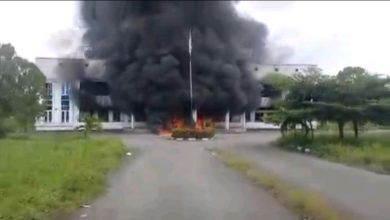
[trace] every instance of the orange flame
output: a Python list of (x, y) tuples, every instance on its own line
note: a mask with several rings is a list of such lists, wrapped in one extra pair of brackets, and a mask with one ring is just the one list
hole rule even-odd
[[(182, 119), (182, 118), (176, 116), (174, 117), (173, 117), (169, 120), (166, 123), (162, 128), (158, 129), (158, 134), (161, 136), (170, 136), (173, 129), (182, 128), (188, 128), (188, 127)], [(214, 127), (214, 123), (212, 119), (210, 118), (205, 119), (205, 118), (198, 117), (196, 122), (195, 125), (195, 129), (201, 130), (202, 129), (209, 128), (213, 128)]]

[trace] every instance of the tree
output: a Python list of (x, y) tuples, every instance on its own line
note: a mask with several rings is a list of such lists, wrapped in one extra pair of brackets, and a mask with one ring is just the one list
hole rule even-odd
[[(390, 98), (389, 78), (380, 77), (380, 75), (370, 74), (364, 69), (360, 67), (346, 67), (335, 76), (329, 76), (323, 75), (319, 69), (310, 69), (306, 72), (294, 75), (293, 82), (288, 85), (288, 94), (281, 102), (276, 105), (278, 112), (273, 118), (279, 121), (283, 133), (290, 127), (294, 128), (298, 123), (306, 132), (308, 129), (305, 125), (307, 124), (313, 135), (312, 124), (312, 120), (334, 122), (338, 125), (339, 139), (344, 139), (344, 128), (346, 123), (352, 122), (355, 136), (357, 139), (359, 131), (359, 125), (369, 121), (383, 124), (389, 122), (390, 107), (388, 102), (384, 102)], [(276, 87), (281, 87), (281, 80), (273, 78), (267, 80)]]
[[(295, 89), (301, 81), (297, 78), (301, 77), (297, 75), (292, 76), (288, 76), (280, 73), (268, 73), (262, 80), (263, 84), (268, 85), (272, 88), (268, 90), (275, 90), (274, 94), (278, 94), (278, 96), (273, 96), (272, 98), (273, 100), (272, 105), (276, 110), (275, 112), (267, 117), (267, 120), (273, 123), (282, 125), (280, 127), (283, 136), (290, 130), (294, 130), (295, 131), (297, 127), (301, 127), (302, 132), (307, 135), (312, 129), (311, 118), (309, 117), (310, 113), (310, 109), (302, 109), (301, 104), (297, 104), (302, 101), (297, 97), (291, 98), (298, 93), (294, 93), (294, 91), (300, 91)], [(289, 94), (293, 92), (293, 95)]]
[(294, 83), (294, 78), (277, 72), (271, 72), (267, 74), (262, 78), (261, 82), (267, 84), (272, 85), (273, 88), (280, 91), (285, 91), (289, 89)]
[[(375, 122), (373, 114), (375, 108), (369, 105), (377, 105), (376, 110), (386, 108), (382, 103), (381, 105), (379, 101), (389, 96), (389, 90), (386, 86), (388, 79), (382, 78), (378, 75), (370, 74), (364, 69), (360, 67), (346, 67), (334, 77), (324, 78), (314, 86), (315, 92), (317, 94), (312, 102), (304, 101), (303, 103), (314, 108), (315, 108), (314, 117), (318, 120), (337, 122), (340, 140), (344, 138), (344, 127), (346, 123), (351, 122), (353, 125), (354, 134), (357, 139), (359, 132), (359, 124), (363, 124), (368, 121), (372, 121)], [(385, 117), (385, 115), (376, 115), (375, 118), (380, 118)]]
[(33, 125), (37, 116), (43, 111), (43, 107), (38, 101), (44, 97), (44, 89), (45, 77), (36, 65), (18, 56), (17, 55), (13, 46), (9, 44), (0, 44), (0, 99), (1, 103), (0, 110), (0, 120), (11, 117), (15, 119), (26, 132), (29, 127)]
[(97, 116), (95, 116), (85, 113), (87, 114), (82, 115), (82, 121), (84, 124), (77, 127), (76, 129), (79, 130), (83, 130), (84, 134), (84, 138), (88, 138), (91, 131), (96, 130), (101, 130), (101, 124)]

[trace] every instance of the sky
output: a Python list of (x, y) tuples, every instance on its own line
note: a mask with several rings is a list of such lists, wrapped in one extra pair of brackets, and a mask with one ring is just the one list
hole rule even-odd
[[(382, 73), (390, 75), (390, 64), (389, 59), (390, 41), (390, 2), (354, 2), (350, 1), (346, 2), (335, 1), (329, 2), (324, 1), (316, 2), (300, 1), (290, 2), (277, 1), (267, 2), (243, 1), (238, 3), (237, 8), (242, 15), (256, 20), (267, 25), (269, 32), (269, 45), (279, 58), (278, 63), (298, 63), (317, 64), (327, 74), (335, 74), (345, 66), (361, 66), (375, 73)], [(73, 53), (77, 48), (81, 46), (80, 41), (82, 34), (81, 26), (77, 16), (77, 2), (69, 1), (42, 1), (38, 2), (26, 1), (0, 1), (0, 43), (10, 43), (14, 45), (19, 55), (32, 61), (39, 56), (51, 57), (68, 56), (81, 56)]]

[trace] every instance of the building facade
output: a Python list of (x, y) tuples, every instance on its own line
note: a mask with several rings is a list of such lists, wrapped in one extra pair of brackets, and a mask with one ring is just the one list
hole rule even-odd
[[(47, 78), (46, 87), (47, 96), (43, 101), (46, 107), (44, 116), (38, 119), (35, 124), (36, 130), (45, 131), (73, 130), (82, 124), (81, 120), (82, 112), (85, 111), (97, 115), (102, 122), (103, 129), (125, 129), (146, 128), (146, 123), (143, 121), (139, 121), (132, 115), (128, 115), (118, 111), (110, 107), (111, 100), (108, 91), (104, 93), (97, 93), (91, 98), (94, 102), (100, 104), (93, 108), (82, 107), (84, 103), (77, 104), (75, 96), (71, 92), (73, 87), (83, 88), (88, 87), (90, 83), (99, 84), (104, 87), (104, 83), (97, 80), (88, 82), (80, 82), (76, 80), (78, 71), (83, 73), (88, 64), (84, 59), (52, 58), (36, 58), (36, 64)], [(271, 97), (262, 97), (259, 110), (239, 115), (231, 115), (227, 111), (224, 121), (217, 122), (216, 126), (227, 130), (236, 129), (276, 129), (280, 127), (264, 122), (263, 118), (272, 103)], [(250, 67), (256, 78), (261, 80), (267, 73), (274, 72), (278, 72), (289, 75), (315, 67), (317, 65), (297, 64), (271, 64), (267, 65), (251, 64)], [(104, 91), (108, 89), (99, 89), (99, 91)], [(100, 108), (100, 106), (106, 106), (106, 108)]]

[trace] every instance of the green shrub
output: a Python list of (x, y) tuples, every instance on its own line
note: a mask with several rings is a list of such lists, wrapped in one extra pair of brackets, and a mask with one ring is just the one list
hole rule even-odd
[(200, 139), (205, 138), (211, 138), (215, 136), (215, 129), (212, 128), (198, 129), (182, 128), (172, 129), (172, 133), (171, 137), (176, 138), (181, 138), (185, 139), (192, 138)]

